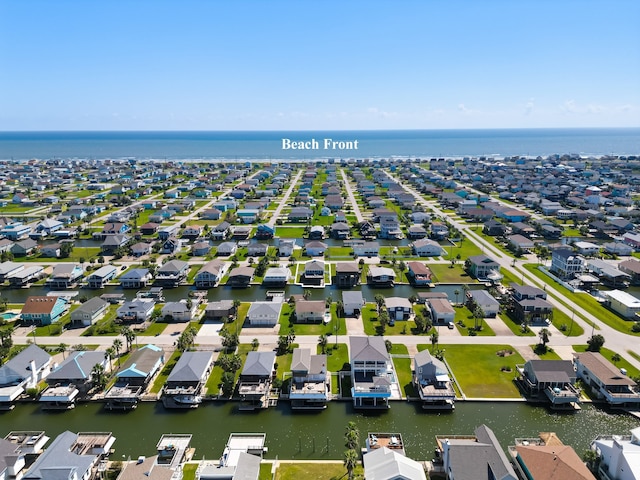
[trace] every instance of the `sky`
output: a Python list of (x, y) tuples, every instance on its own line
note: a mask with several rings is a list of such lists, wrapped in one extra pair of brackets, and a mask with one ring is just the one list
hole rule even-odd
[(33, 130), (318, 130), (593, 127), (640, 127), (640, 2), (636, 0), (515, 0), (316, 1), (96, 0), (0, 0), (0, 131)]

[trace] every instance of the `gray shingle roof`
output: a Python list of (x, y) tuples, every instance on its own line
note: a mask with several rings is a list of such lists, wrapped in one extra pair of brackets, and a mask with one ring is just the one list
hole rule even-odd
[(212, 359), (212, 352), (204, 351), (199, 351), (195, 352), (185, 352), (180, 358), (168, 377), (167, 382), (192, 382), (199, 381), (203, 376), (210, 364)]
[(262, 376), (266, 377), (271, 375), (275, 362), (275, 352), (257, 352), (253, 351), (248, 353), (242, 373), (243, 376)]

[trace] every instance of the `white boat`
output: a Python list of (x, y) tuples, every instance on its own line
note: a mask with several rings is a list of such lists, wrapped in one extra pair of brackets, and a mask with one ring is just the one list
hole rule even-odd
[(201, 403), (202, 401), (202, 397), (197, 395), (178, 395), (173, 397), (173, 399), (176, 403), (180, 404), (189, 405), (197, 405)]

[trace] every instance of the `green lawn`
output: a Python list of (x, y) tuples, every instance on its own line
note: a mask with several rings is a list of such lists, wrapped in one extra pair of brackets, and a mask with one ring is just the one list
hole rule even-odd
[(531, 349), (538, 355), (540, 359), (549, 360), (559, 360), (563, 359), (550, 347), (547, 347), (547, 349), (545, 353), (541, 353), (535, 350), (540, 344), (533, 344), (532, 346), (531, 344)]
[(198, 463), (186, 463), (185, 465), (184, 463), (182, 470), (183, 476), (183, 480), (195, 480), (196, 471), (198, 467)]
[[(618, 354), (621, 358), (621, 360), (617, 362), (613, 362), (612, 359), (613, 355), (618, 353), (604, 347), (602, 347), (599, 352), (617, 368), (626, 368), (628, 377), (640, 377), (640, 371), (636, 367), (631, 364), (619, 353)], [(573, 345), (572, 347), (575, 352), (582, 353), (587, 351), (587, 345)]]
[(336, 324), (338, 325), (338, 334), (342, 335), (346, 335), (346, 321), (337, 317), (336, 312), (336, 304), (333, 302), (330, 308), (332, 314), (332, 318), (330, 322), (326, 324), (322, 323), (315, 323), (311, 324), (303, 323), (291, 323), (289, 319), (293, 319), (293, 315), (294, 307), (286, 302), (283, 306), (279, 321), (281, 326), (280, 333), (287, 334), (292, 327), (296, 335), (310, 335), (319, 336), (323, 334), (331, 335), (335, 334)]
[[(401, 389), (404, 397), (416, 396), (412, 382), (412, 362), (408, 355), (408, 351), (406, 346), (402, 344), (393, 344), (390, 353), (392, 357), (398, 380)], [(399, 355), (406, 356), (408, 357), (397, 357), (393, 355)]]
[[(561, 285), (555, 282), (541, 271), (537, 269), (538, 264), (526, 264), (524, 267), (545, 282), (551, 285), (562, 294), (566, 296), (569, 301), (589, 312), (607, 325), (621, 332), (629, 335), (640, 336), (640, 332), (632, 332), (631, 328), (635, 322), (624, 319), (598, 302), (595, 298), (586, 293), (573, 293)], [(570, 309), (572, 305), (567, 305)]]
[(477, 281), (473, 279), (464, 271), (462, 262), (458, 262), (452, 269), (450, 264), (427, 264), (431, 271), (434, 277), (433, 281), (439, 283), (447, 283), (462, 284), (477, 283)]
[(484, 319), (475, 320), (471, 311), (465, 306), (455, 307), (455, 323), (458, 330), (462, 335), (469, 336), (469, 331), (477, 325), (482, 328), (476, 332), (476, 336), (495, 336), (494, 331), (489, 326)]
[[(515, 365), (525, 363), (524, 359), (511, 347), (507, 345), (441, 345), (439, 347), (445, 351), (444, 357), (451, 368), (462, 390), (467, 397), (502, 398), (520, 398), (517, 387), (513, 383)], [(512, 354), (502, 357), (496, 352), (510, 350)], [(512, 370), (510, 371), (502, 371), (503, 366)]]
[[(303, 479), (326, 480), (343, 480), (347, 478), (346, 470), (342, 463), (280, 463), (275, 475), (275, 480), (296, 480)], [(360, 464), (354, 471), (354, 480), (361, 480), (365, 477), (363, 468)]]
[(182, 352), (177, 349), (166, 362), (162, 370), (155, 380), (153, 385), (151, 389), (150, 388), (150, 393), (158, 394), (161, 390), (167, 379), (171, 371), (175, 366), (181, 356)]
[[(209, 396), (217, 396), (219, 391), (223, 372), (222, 368), (218, 366), (214, 366), (205, 387), (206, 393)], [(235, 373), (235, 380), (237, 381), (244, 365), (248, 352), (254, 350), (250, 344), (240, 344), (238, 347), (237, 352), (240, 356), (242, 360), (242, 365)]]
[(153, 336), (161, 334), (167, 327), (168, 323), (161, 321), (153, 321), (149, 325), (144, 331), (140, 332), (140, 335), (149, 336)]
[(291, 238), (302, 239), (304, 236), (306, 227), (302, 226), (297, 226), (293, 227), (289, 226), (276, 226), (276, 235), (281, 238)]
[(526, 332), (522, 332), (521, 323), (515, 320), (505, 312), (500, 315), (500, 317), (502, 320), (513, 333), (518, 336), (535, 336), (535, 334), (532, 330), (528, 328)]
[[(365, 334), (373, 336), (383, 334), (378, 319), (377, 307), (375, 303), (366, 303), (362, 311), (362, 319), (364, 326)], [(416, 323), (412, 320), (397, 320), (393, 326), (389, 325), (388, 324), (383, 335), (409, 335), (416, 331)]]
[(472, 256), (480, 255), (483, 253), (482, 248), (478, 246), (473, 242), (469, 239), (465, 237), (461, 241), (457, 242), (455, 246), (448, 244), (441, 244), (445, 251), (445, 255), (442, 256), (448, 260), (455, 258), (460, 254), (460, 261), (464, 262), (465, 259)]

